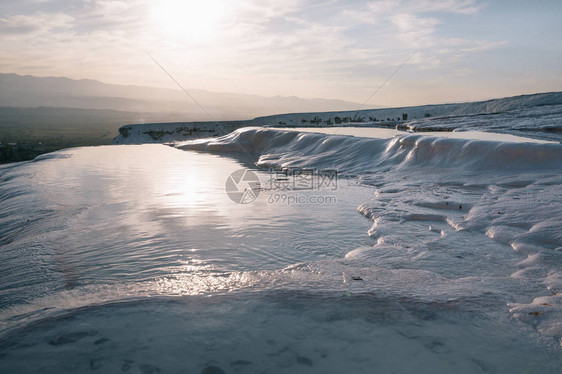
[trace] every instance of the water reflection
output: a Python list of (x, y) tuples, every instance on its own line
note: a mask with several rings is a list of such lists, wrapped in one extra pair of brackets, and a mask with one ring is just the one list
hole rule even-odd
[[(416, 131), (415, 134), (420, 135), (425, 135), (435, 137), (440, 137), (460, 139), (508, 142), (557, 143), (556, 141), (542, 140), (507, 134), (491, 132), (475, 131)], [(366, 127), (356, 127), (347, 126), (343, 127), (335, 127), (313, 128), (309, 127), (301, 128), (277, 128), (283, 130), (289, 130), (301, 132), (313, 132), (327, 134), (347, 135), (359, 137), (365, 137), (385, 139), (391, 138), (398, 135), (408, 134), (409, 132), (388, 128)]]
[[(168, 276), (226, 273), (236, 271), (279, 269), (298, 262), (340, 257), (353, 248), (369, 243), (369, 238), (364, 235), (370, 224), (355, 212), (355, 207), (370, 197), (372, 191), (356, 186), (357, 193), (333, 192), (338, 194), (338, 205), (290, 205), (269, 203), (265, 193), (251, 204), (235, 204), (225, 192), (225, 182), (230, 173), (245, 166), (237, 161), (215, 155), (184, 151), (162, 145), (96, 147), (71, 149), (61, 153), (69, 157), (45, 160), (28, 165), (36, 191), (46, 200), (51, 202), (59, 215), (66, 217), (64, 228), (51, 231), (44, 240), (56, 255), (58, 266), (70, 281), (66, 281), (67, 287), (119, 281), (147, 281)], [(266, 171), (256, 171), (265, 183), (269, 177)], [(342, 184), (341, 189), (351, 188)]]

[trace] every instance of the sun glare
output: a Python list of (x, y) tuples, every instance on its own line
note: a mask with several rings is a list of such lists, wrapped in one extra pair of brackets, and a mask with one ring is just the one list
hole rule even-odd
[(213, 0), (198, 1), (188, 0), (163, 0), (155, 3), (150, 11), (150, 17), (156, 29), (168, 37), (180, 39), (186, 39), (194, 41), (203, 40), (217, 36), (219, 27), (219, 23), (222, 13), (221, 5), (219, 1)]

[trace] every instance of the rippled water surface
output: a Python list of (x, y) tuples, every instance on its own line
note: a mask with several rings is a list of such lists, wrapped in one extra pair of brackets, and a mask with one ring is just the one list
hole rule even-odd
[[(3, 170), (8, 194), (12, 185), (14, 191), (26, 184), (26, 196), (10, 201), (17, 216), (7, 215), (4, 229), (10, 237), (3, 255), (8, 257), (2, 266), (9, 272), (19, 263), (36, 264), (39, 273), (30, 273), (27, 283), (36, 278), (39, 289), (24, 288), (31, 298), (43, 294), (46, 279), (52, 288), (72, 289), (81, 286), (136, 283), (170, 276), (219, 274), (236, 271), (268, 270), (277, 269), (299, 262), (340, 257), (355, 247), (369, 243), (365, 233), (368, 223), (352, 209), (342, 207), (353, 207), (371, 193), (366, 189), (341, 182), (338, 190), (329, 191), (329, 196), (338, 195), (332, 204), (315, 204), (304, 207), (292, 206), (286, 202), (267, 203), (272, 192), (262, 191), (260, 197), (251, 204), (235, 204), (225, 192), (225, 182), (230, 173), (245, 167), (235, 160), (213, 155), (181, 151), (162, 145), (118, 146), (75, 149), (59, 153), (54, 157)], [(21, 293), (11, 294), (14, 288), (5, 283), (4, 291), (8, 299), (21, 300)], [(258, 171), (265, 186), (272, 177), (267, 171)], [(352, 187), (355, 193), (341, 193)], [(37, 250), (43, 254), (38, 264)], [(18, 256), (7, 256), (15, 250)]]

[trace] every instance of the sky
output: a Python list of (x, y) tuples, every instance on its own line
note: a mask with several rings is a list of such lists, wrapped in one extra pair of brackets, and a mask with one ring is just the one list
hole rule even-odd
[(318, 1), (296, 0), (206, 0), (202, 1), (178, 0), (0, 0), (0, 72), (48, 76), (64, 76), (75, 79), (96, 79), (108, 83), (177, 88), (174, 83), (148, 55), (152, 55), (184, 87), (223, 92), (339, 99), (363, 103), (389, 78), (393, 76), (364, 106), (400, 106), (477, 100), (531, 93), (562, 90), (562, 1), (476, 0), (384, 0), (372, 1), (336, 0)]

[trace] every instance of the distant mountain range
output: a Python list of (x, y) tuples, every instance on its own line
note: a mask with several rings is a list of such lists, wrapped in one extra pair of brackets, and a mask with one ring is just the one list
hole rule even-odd
[[(187, 95), (179, 89), (173, 89), (109, 84), (94, 80), (77, 80), (61, 77), (40, 77), (0, 73), (0, 107), (34, 108), (43, 107), (109, 110), (144, 114), (130, 117), (146, 117), (146, 113), (162, 113), (162, 119), (188, 121), (209, 120), (207, 114)], [(356, 103), (338, 100), (320, 99), (306, 99), (295, 97), (284, 97), (280, 96), (270, 97), (232, 93), (218, 93), (190, 88), (189, 93), (217, 120), (225, 120), (248, 119), (260, 116), (296, 112), (316, 112), (354, 110), (361, 106)], [(150, 115), (152, 120), (158, 115)]]

